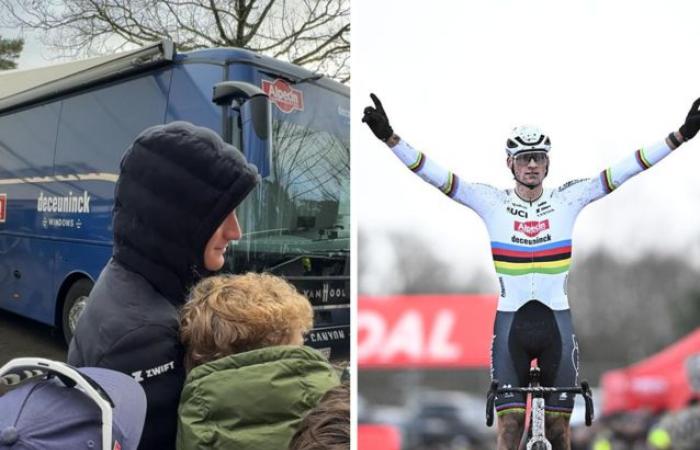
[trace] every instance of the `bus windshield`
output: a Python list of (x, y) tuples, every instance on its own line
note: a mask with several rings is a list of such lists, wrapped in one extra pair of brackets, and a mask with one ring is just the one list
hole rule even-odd
[(350, 243), (349, 140), (349, 101), (348, 97), (308, 83), (299, 86), (286, 84), (287, 88), (304, 101), (291, 108), (287, 104), (278, 105), (271, 93), (273, 146), (272, 154), (263, 161), (255, 161), (262, 175), (262, 182), (236, 210), (243, 230), (243, 237), (239, 242), (229, 246), (226, 269), (233, 272), (250, 271), (267, 271), (288, 276), (315, 276), (343, 275), (347, 269), (345, 264)]

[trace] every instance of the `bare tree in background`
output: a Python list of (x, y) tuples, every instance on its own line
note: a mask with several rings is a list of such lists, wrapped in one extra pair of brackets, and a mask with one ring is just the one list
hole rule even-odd
[(17, 64), (15, 60), (18, 59), (23, 48), (24, 42), (22, 39), (4, 39), (0, 36), (0, 70), (16, 69)]
[(350, 49), (349, 35), (350, 31), (349, 0), (66, 0), (59, 2), (48, 0), (0, 0), (0, 25), (33, 29), (44, 32), (44, 43), (58, 49), (63, 56), (104, 54), (132, 46), (139, 46), (165, 38), (171, 39), (183, 50), (211, 47), (240, 47), (294, 63), (344, 82), (350, 79), (349, 53)]
[[(483, 293), (491, 292), (489, 284), (490, 277), (477, 270), (454, 273), (459, 270), (440, 258), (428, 241), (409, 231), (368, 231), (367, 227), (358, 229), (358, 252), (359, 290), (360, 294), (377, 295), (416, 294)], [(375, 253), (377, 245), (384, 249), (384, 254), (380, 255)]]

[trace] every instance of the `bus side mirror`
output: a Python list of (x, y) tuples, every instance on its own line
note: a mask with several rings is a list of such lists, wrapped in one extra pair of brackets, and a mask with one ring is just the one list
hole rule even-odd
[(265, 92), (250, 83), (233, 81), (227, 81), (215, 84), (212, 101), (225, 109), (224, 120), (224, 138), (228, 143), (233, 143), (233, 125), (230, 119), (229, 109), (237, 110), (240, 115), (239, 129), (240, 133), (241, 150), (249, 162), (256, 165), (262, 178), (268, 177), (270, 170), (271, 148), (272, 144), (271, 127), (271, 110), (269, 98)]

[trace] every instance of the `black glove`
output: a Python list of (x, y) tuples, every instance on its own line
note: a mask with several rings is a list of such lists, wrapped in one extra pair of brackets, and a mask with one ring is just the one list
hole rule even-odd
[(367, 106), (364, 110), (362, 121), (368, 125), (377, 138), (385, 142), (394, 134), (393, 130), (389, 123), (389, 120), (379, 99), (372, 93), (370, 96), (375, 106), (376, 107)]
[(681, 126), (679, 130), (682, 135), (684, 140), (687, 141), (693, 138), (697, 134), (700, 129), (700, 98), (698, 98), (693, 104), (686, 118), (685, 123)]

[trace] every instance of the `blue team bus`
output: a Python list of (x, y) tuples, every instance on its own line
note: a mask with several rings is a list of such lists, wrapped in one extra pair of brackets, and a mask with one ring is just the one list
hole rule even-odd
[[(332, 359), (345, 359), (349, 356), (350, 291), (349, 234), (349, 88), (294, 65), (239, 49), (211, 49), (177, 53), (172, 42), (165, 41), (136, 51), (89, 60), (0, 75), (0, 308), (57, 327), (69, 341), (95, 280), (112, 254), (111, 213), (120, 157), (139, 132), (153, 125), (181, 119), (216, 131), (243, 151), (261, 172), (262, 183), (237, 210), (245, 235), (239, 242), (230, 246), (225, 269), (230, 272), (265, 271), (285, 277), (310, 299), (315, 309), (315, 329), (307, 336), (307, 344), (325, 351)], [(257, 131), (256, 113), (245, 114), (247, 94), (263, 93), (271, 146), (256, 146), (245, 143)]]

